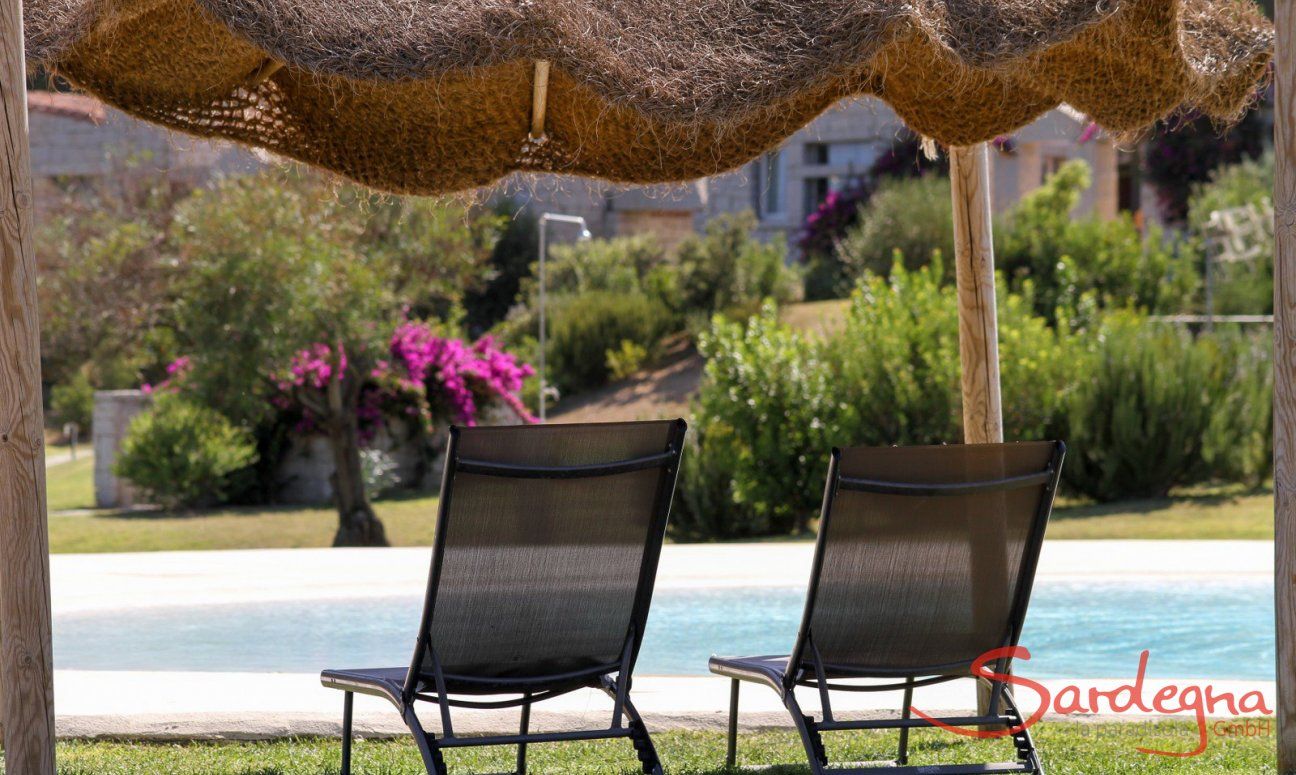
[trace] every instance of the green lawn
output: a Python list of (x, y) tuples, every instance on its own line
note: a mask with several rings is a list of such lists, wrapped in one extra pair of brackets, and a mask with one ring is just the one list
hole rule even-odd
[[(330, 545), (336, 524), (336, 516), (330, 508), (280, 507), (229, 508), (188, 514), (101, 511), (92, 513), (57, 514), (66, 509), (84, 510), (93, 504), (91, 458), (53, 466), (48, 470), (51, 550), (56, 553), (263, 548), (323, 547)], [(1084, 539), (1272, 539), (1272, 492), (1246, 491), (1236, 488), (1197, 488), (1169, 498), (1099, 505), (1065, 504), (1056, 509), (1049, 531), (1050, 540)], [(385, 500), (375, 506), (394, 546), (425, 546), (431, 544), (437, 498), (425, 496)]]
[[(1256, 775), (1275, 772), (1272, 737), (1213, 739), (1204, 755), (1187, 759), (1148, 756), (1135, 751), (1136, 745), (1174, 751), (1191, 749), (1197, 740), (1194, 726), (1186, 722), (1114, 724), (1046, 723), (1037, 728), (1036, 737), (1049, 775), (1090, 775), (1160, 773), (1210, 773), (1214, 775)], [(200, 775), (333, 775), (338, 769), (339, 744), (332, 740), (305, 739), (279, 742), (249, 743), (142, 744), (114, 742), (64, 742), (59, 745), (59, 772), (63, 775), (154, 775), (161, 772)], [(631, 775), (639, 771), (628, 743), (613, 741), (532, 746), (529, 762), (534, 773), (602, 773)], [(667, 771), (673, 775), (721, 775), (725, 741), (720, 733), (679, 732), (656, 735), (656, 741)], [(911, 745), (913, 765), (1011, 759), (1011, 743), (1000, 741), (967, 742), (942, 731), (914, 732)], [(414, 745), (403, 741), (357, 742), (354, 762), (356, 775), (423, 775)], [(796, 762), (802, 755), (798, 740), (790, 733), (762, 733), (744, 736), (740, 741), (740, 764)], [(892, 755), (893, 737), (883, 732), (828, 736), (828, 753), (833, 761), (868, 761)], [(495, 749), (486, 754), (480, 750), (447, 753), (451, 773), (511, 772), (512, 749)], [(803, 766), (778, 770), (791, 774), (809, 772)]]
[[(229, 508), (189, 514), (172, 514), (153, 512), (103, 512), (92, 514), (52, 515), (49, 521), (51, 551), (55, 553), (326, 547), (330, 545), (337, 525), (337, 514), (330, 508), (294, 507)], [(389, 540), (395, 546), (429, 546), (432, 541), (437, 499), (433, 496), (382, 501), (375, 508), (386, 529)]]
[(91, 455), (83, 455), (78, 460), (56, 464), (47, 468), (47, 483), (48, 507), (51, 512), (66, 510), (94, 508), (93, 474), (94, 461)]
[(1067, 505), (1056, 509), (1047, 535), (1052, 539), (1252, 539), (1271, 540), (1273, 536), (1273, 495), (1271, 490), (1247, 491), (1237, 488), (1194, 488), (1167, 498), (1089, 505)]

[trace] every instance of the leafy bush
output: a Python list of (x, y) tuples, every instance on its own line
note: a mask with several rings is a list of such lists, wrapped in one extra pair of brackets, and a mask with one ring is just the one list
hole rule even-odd
[[(772, 306), (743, 326), (718, 318), (701, 343), (709, 362), (695, 408), (694, 433), (682, 470), (678, 533), (696, 537), (769, 535), (804, 529), (819, 505), (827, 450), (834, 445), (929, 444), (962, 440), (957, 300), (938, 251), (928, 266), (909, 271), (899, 257), (887, 278), (867, 273), (850, 301), (843, 330), (824, 339), (781, 325)], [(1102, 314), (1092, 331), (1063, 316), (1053, 325), (1037, 312), (1034, 283), (1019, 279), (1017, 291), (999, 288), (999, 344), (1006, 439), (1063, 438), (1071, 448), (1066, 482), (1078, 492), (1098, 500), (1163, 495), (1173, 486), (1214, 478), (1258, 483), (1271, 471), (1269, 400), (1272, 379), (1266, 342), (1230, 331), (1193, 338), (1187, 331), (1151, 323), (1140, 313), (1122, 309)]]
[(652, 237), (645, 234), (604, 240), (593, 240), (564, 244), (555, 244), (550, 248), (546, 266), (546, 281), (548, 293), (555, 295), (577, 294), (592, 291), (605, 291), (628, 293), (644, 291), (645, 279), (652, 271), (668, 263), (667, 251)]
[(1235, 164), (1218, 168), (1211, 175), (1208, 181), (1195, 185), (1189, 202), (1188, 225), (1192, 230), (1200, 230), (1209, 218), (1211, 211), (1231, 208), (1271, 201), (1274, 189), (1274, 158), (1271, 150), (1259, 158), (1246, 160)]
[(850, 274), (842, 265), (836, 246), (859, 220), (861, 209), (873, 194), (873, 186), (865, 181), (859, 181), (847, 188), (831, 191), (812, 213), (807, 215), (795, 242), (805, 264), (804, 295), (807, 300), (839, 298), (848, 293), (851, 285)]
[(611, 373), (608, 362), (608, 351), (621, 349), (625, 341), (651, 352), (671, 327), (671, 314), (661, 303), (639, 293), (622, 294), (603, 291), (594, 291), (564, 300), (553, 309), (547, 350), (549, 373), (547, 380), (566, 393), (599, 386), (606, 383)]
[(538, 219), (532, 211), (515, 202), (505, 199), (497, 203), (493, 209), (496, 214), (504, 218), (503, 229), (492, 250), (489, 262), (490, 275), (484, 287), (469, 289), (464, 295), (465, 324), (474, 336), (484, 332), (505, 318), (518, 297), (522, 282), (531, 277), (532, 268), (538, 258)]
[(270, 173), (225, 179), (188, 197), (177, 210), (169, 229), (182, 273), (171, 315), (182, 352), (192, 357), (194, 367), (187, 393), (248, 429), (274, 420), (282, 372), (297, 357), (323, 343), (331, 353), (330, 385), (340, 390), (340, 400), (318, 401), (319, 396), (289, 385), (292, 400), (306, 402), (328, 436), (332, 461), (339, 472), (333, 494), (339, 517), (338, 545), (383, 545), (386, 537), (364, 494), (360, 472), (360, 399), (363, 387), (385, 356), (392, 327), (401, 318), (452, 320), (461, 314), (465, 291), (480, 287), (501, 219), (433, 199), (381, 197), (356, 186), (328, 186), (320, 179), (304, 176), (283, 181)]
[(90, 383), (102, 388), (124, 388), (135, 384), (138, 370), (157, 365), (150, 341), (174, 299), (175, 256), (167, 238), (167, 225), (188, 188), (174, 179), (145, 171), (142, 159), (129, 162), (110, 174), (64, 186), (43, 205), (34, 235), (40, 260), (39, 299), (43, 378), (55, 384), (70, 384), (77, 371), (89, 369)]
[[(701, 346), (709, 361), (695, 411), (693, 442), (681, 471), (681, 507), (675, 528), (684, 535), (728, 537), (777, 534), (804, 529), (819, 506), (830, 446), (940, 443), (961, 441), (957, 305), (953, 287), (942, 283), (943, 266), (938, 256), (931, 266), (910, 273), (898, 262), (889, 280), (870, 275), (852, 298), (844, 330), (826, 340), (800, 334), (779, 323), (772, 306), (744, 326), (719, 319)], [(1001, 297), (1000, 328), (1006, 432), (1009, 439), (1051, 437), (1065, 401), (1072, 361), (1070, 336), (1057, 333), (1031, 311), (1030, 298), (1006, 293)]]
[[(1273, 154), (1269, 152), (1259, 159), (1246, 161), (1216, 170), (1208, 182), (1196, 186), (1189, 201), (1188, 224), (1192, 233), (1200, 238), (1213, 211), (1251, 206), (1262, 209), (1268, 206), (1272, 200), (1274, 177)], [(1214, 264), (1212, 272), (1213, 307), (1216, 314), (1271, 314), (1273, 309), (1273, 270), (1274, 240), (1272, 219), (1263, 218), (1264, 228), (1257, 238), (1259, 253), (1254, 260)]]
[[(935, 160), (926, 158), (919, 135), (906, 131), (880, 153), (865, 175), (845, 190), (831, 192), (815, 211), (807, 216), (796, 241), (805, 262), (804, 295), (807, 300), (843, 298), (854, 288), (865, 266), (882, 275), (891, 268), (891, 252), (897, 249), (914, 260), (913, 267), (925, 262), (933, 250), (939, 248), (949, 255), (952, 247), (947, 155), (939, 155)], [(855, 244), (845, 252), (838, 248), (871, 212), (870, 201), (879, 185), (890, 190), (888, 197), (876, 210), (874, 224), (868, 228), (880, 244)], [(906, 199), (919, 199), (919, 208), (910, 212), (905, 211)], [(905, 186), (904, 180), (927, 179), (926, 186)], [(923, 234), (922, 244), (914, 244), (912, 237), (917, 231)], [(927, 214), (936, 215), (937, 223), (924, 220)], [(939, 223), (947, 225), (941, 234)]]
[(708, 222), (704, 235), (688, 237), (678, 246), (679, 286), (681, 307), (685, 312), (711, 314), (719, 312), (733, 318), (744, 318), (756, 313), (766, 298), (780, 303), (791, 300), (796, 295), (797, 275), (786, 265), (786, 250), (780, 238), (764, 244), (754, 237), (756, 223), (753, 215), (748, 212), (738, 215), (725, 215)]
[[(1149, 325), (1143, 317), (1132, 314), (1114, 314), (1105, 321), (1087, 355), (1078, 362), (1078, 381), (1068, 406), (1068, 440), (1070, 451), (1064, 473), (1067, 482), (1081, 493), (1100, 501), (1166, 495), (1173, 486), (1199, 481), (1209, 475), (1204, 441), (1212, 428), (1225, 444), (1246, 433), (1241, 417), (1220, 418), (1223, 409), (1230, 404), (1229, 369), (1222, 369), (1219, 344), (1210, 338), (1193, 339), (1189, 332), (1174, 327)], [(1230, 432), (1222, 431), (1220, 421), (1238, 425)], [(1216, 467), (1226, 470), (1231, 464), (1221, 460)]]
[[(755, 222), (750, 214), (715, 218), (704, 233), (684, 239), (673, 254), (650, 236), (643, 235), (552, 246), (546, 268), (546, 284), (550, 307), (549, 381), (565, 391), (585, 390), (641, 369), (655, 357), (660, 338), (669, 333), (702, 329), (715, 311), (743, 318), (753, 313), (767, 297), (782, 302), (794, 297), (797, 275), (785, 265), (782, 241), (764, 244), (753, 237)], [(538, 285), (534, 279), (522, 283), (526, 306), (516, 310), (493, 331), (513, 347), (522, 349), (537, 329)]]
[(1214, 378), (1213, 415), (1203, 441), (1203, 457), (1211, 478), (1257, 486), (1273, 474), (1272, 428), (1273, 412), (1272, 406), (1273, 386), (1272, 341), (1267, 332), (1258, 335), (1222, 330), (1214, 338), (1219, 350)]
[[(943, 262), (938, 252), (930, 266), (910, 272), (898, 261), (889, 279), (869, 275), (852, 298), (844, 330), (828, 342), (828, 358), (835, 368), (834, 382), (845, 408), (836, 444), (930, 444), (962, 440), (962, 418), (956, 290), (943, 282)], [(1000, 289), (998, 314), (1005, 435), (1007, 439), (1039, 439), (1052, 434), (1063, 405), (1072, 364), (1073, 339), (1033, 313), (1031, 297)]]
[(115, 473), (137, 486), (162, 505), (169, 507), (194, 506), (220, 502), (225, 496), (229, 474), (256, 462), (256, 448), (250, 434), (234, 425), (216, 411), (173, 394), (158, 395), (152, 408), (135, 418), (130, 424), (115, 466)]
[(606, 359), (610, 377), (615, 380), (620, 380), (628, 378), (640, 370), (649, 359), (649, 352), (647, 348), (640, 344), (627, 340), (623, 340), (618, 349), (609, 349), (606, 353)]
[(1160, 230), (1150, 227), (1142, 235), (1128, 214), (1106, 222), (1093, 217), (1075, 218), (1072, 213), (1091, 180), (1087, 163), (1078, 160), (1066, 163), (1039, 188), (1024, 196), (996, 227), (996, 263), (1018, 287), (1028, 279), (1034, 283), (1033, 295), (1037, 312), (1051, 320), (1060, 309), (1075, 308), (1085, 295), (1091, 295), (1103, 307), (1136, 307), (1152, 312), (1182, 312), (1196, 291), (1198, 277), (1191, 256), (1180, 256), (1164, 242)]
[(949, 180), (929, 175), (919, 178), (893, 180), (884, 182), (862, 210), (858, 224), (846, 234), (838, 246), (838, 260), (847, 274), (842, 280), (842, 290), (848, 293), (867, 271), (883, 277), (891, 271), (897, 252), (904, 257), (904, 266), (910, 270), (929, 264), (934, 252), (938, 251), (947, 256), (953, 256), (953, 220)]
[(78, 425), (83, 435), (89, 435), (91, 429), (95, 389), (84, 370), (74, 373), (68, 382), (52, 386), (50, 397), (50, 407), (54, 418), (59, 424), (74, 423)]
[(826, 253), (821, 252), (805, 253), (803, 257), (803, 296), (806, 301), (816, 301), (843, 298), (851, 284), (851, 273), (841, 262), (838, 252), (834, 250)]
[[(932, 265), (910, 272), (898, 261), (888, 279), (868, 274), (852, 297), (842, 331), (825, 339), (781, 325), (772, 306), (744, 326), (719, 319), (701, 344), (708, 361), (695, 412), (693, 439), (681, 472), (681, 510), (675, 527), (682, 535), (716, 537), (780, 534), (804, 528), (820, 502), (827, 450), (834, 445), (929, 444), (962, 440), (957, 301), (937, 253)], [(1063, 438), (1071, 448), (1065, 474), (1068, 487), (1097, 500), (1159, 496), (1175, 486), (1211, 479), (1260, 483), (1273, 469), (1269, 446), (1272, 369), (1266, 339), (1228, 330), (1194, 338), (1188, 331), (1151, 322), (1132, 310), (1107, 312), (1093, 330), (1076, 329), (1068, 318), (1053, 326), (1035, 312), (1031, 282), (1024, 282), (1019, 293), (999, 289), (999, 341), (1005, 434), (1006, 439)]]
[(737, 537), (779, 534), (804, 530), (815, 512), (826, 469), (832, 425), (840, 411), (830, 388), (830, 371), (819, 344), (779, 323), (775, 307), (768, 304), (744, 325), (717, 318), (711, 332), (701, 338), (700, 349), (707, 359), (704, 383), (695, 410), (691, 446), (685, 453), (681, 473), (681, 506), (672, 523), (684, 535)]

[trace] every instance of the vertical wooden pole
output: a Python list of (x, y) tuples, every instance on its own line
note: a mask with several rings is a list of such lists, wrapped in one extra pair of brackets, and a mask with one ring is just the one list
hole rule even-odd
[[(992, 208), (988, 145), (949, 148), (958, 301), (964, 443), (995, 443), (1003, 441), (1003, 434), (997, 330), (997, 314), (992, 231)], [(972, 584), (996, 589), (1002, 585), (1005, 565), (1004, 527), (983, 520), (981, 529), (972, 535)], [(978, 682), (978, 714), (990, 714), (991, 686), (986, 682)], [(985, 599), (985, 594), (974, 591), (973, 600)]]
[(1279, 775), (1296, 775), (1296, 13), (1291, 0), (1276, 0), (1276, 101), (1274, 118), (1276, 175), (1274, 196), (1276, 248), (1274, 266), (1274, 382), (1275, 578), (1277, 655), (1277, 739)]
[(990, 443), (1003, 441), (992, 230), (992, 216), (988, 149), (985, 143), (971, 147), (954, 147), (949, 149), (954, 219), (956, 276), (958, 293), (964, 439), (966, 443)]
[(35, 256), (32, 239), (33, 194), (30, 167), (21, 0), (0, 0), (0, 711), (7, 772), (17, 775), (52, 775), (55, 771), (50, 591)]

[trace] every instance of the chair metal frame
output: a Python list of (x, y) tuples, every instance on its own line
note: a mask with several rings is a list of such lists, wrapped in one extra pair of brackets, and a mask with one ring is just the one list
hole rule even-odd
[[(811, 576), (801, 627), (777, 690), (798, 731), (813, 775), (872, 773), (895, 775), (987, 775), (991, 773), (1044, 773), (1040, 758), (1006, 681), (993, 680), (987, 715), (927, 719), (911, 717), (913, 689), (965, 678), (981, 679), (970, 674), (971, 661), (902, 669), (867, 669), (825, 663), (815, 648), (811, 626), (832, 520), (833, 505), (839, 490), (898, 495), (937, 497), (1002, 491), (1044, 485), (1027, 540), (1002, 646), (1010, 647), (1018, 645), (1029, 603), (1043, 540), (1061, 473), (1066, 445), (1056, 442), (1047, 468), (1037, 473), (964, 483), (922, 484), (842, 477), (839, 472), (841, 449), (832, 449)], [(917, 728), (933, 728), (937, 722), (950, 726), (1007, 729), (1017, 751), (1017, 761), (985, 764), (908, 765), (909, 730)], [(898, 753), (894, 762), (882, 766), (830, 767), (821, 732), (899, 729)], [(831, 691), (860, 692), (903, 691), (903, 701), (900, 718), (842, 721), (834, 718), (830, 697)], [(740, 685), (744, 678), (731, 677), (726, 766), (736, 767)], [(818, 690), (823, 718), (818, 721), (803, 712), (794, 692), (798, 686)], [(890, 684), (846, 684), (839, 681), (853, 679), (894, 679)], [(1005, 675), (1012, 665), (1009, 657), (995, 661), (995, 674)]]
[[(341, 775), (351, 775), (353, 694), (357, 692), (381, 696), (395, 705), (414, 738), (428, 775), (449, 775), (443, 754), (446, 749), (506, 745), (517, 746), (515, 775), (526, 775), (528, 744), (629, 738), (646, 775), (662, 775), (662, 766), (648, 731), (630, 697), (633, 672), (645, 630), (687, 427), (683, 419), (674, 421), (664, 452), (605, 464), (562, 466), (526, 466), (462, 458), (457, 451), (460, 429), (451, 427), (442, 484), (432, 563), (416, 645), (403, 685), (396, 691), (383, 691), (361, 686), (331, 686), (344, 690)], [(487, 678), (444, 673), (432, 642), (432, 624), (457, 473), (527, 479), (571, 479), (619, 475), (653, 468), (662, 469), (649, 528), (645, 536), (645, 552), (622, 656), (616, 662), (564, 673), (513, 678)], [(530, 728), (531, 705), (585, 688), (601, 690), (613, 700), (612, 722), (606, 728), (565, 732), (531, 733)], [(454, 732), (451, 708), (500, 709), (521, 708), (518, 735), (460, 736)], [(424, 727), (415, 711), (418, 702), (435, 704), (439, 710), (441, 733), (439, 737)], [(487, 701), (463, 699), (475, 695), (503, 696), (507, 698)], [(430, 675), (423, 669), (427, 659), (434, 665)]]

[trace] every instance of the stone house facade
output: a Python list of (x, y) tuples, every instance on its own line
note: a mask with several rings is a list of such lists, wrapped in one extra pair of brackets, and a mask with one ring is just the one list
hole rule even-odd
[(198, 184), (217, 174), (230, 174), (254, 170), (264, 162), (253, 153), (229, 144), (191, 138), (133, 118), (88, 96), (64, 92), (32, 91), (28, 95), (31, 159), (37, 211), (61, 191), (111, 175), (152, 174), (159, 172), (176, 181)]
[[(761, 236), (792, 238), (808, 213), (833, 189), (848, 185), (869, 167), (902, 131), (902, 123), (886, 104), (873, 98), (846, 99), (793, 135), (780, 148), (734, 171), (678, 185), (628, 186), (565, 176), (547, 175), (510, 179), (495, 190), (520, 198), (533, 210), (584, 216), (593, 235), (605, 237), (649, 232), (671, 246), (719, 215), (750, 210), (757, 215)], [(195, 139), (141, 122), (88, 96), (56, 92), (29, 92), (33, 174), (37, 187), (37, 204), (62, 188), (107, 175), (161, 171), (173, 179), (198, 184), (214, 175), (253, 171), (269, 158), (228, 144)], [(993, 195), (996, 212), (1004, 209), (1041, 183), (1046, 175), (1067, 160), (1078, 158), (1089, 163), (1095, 180), (1078, 211), (1112, 218), (1119, 210), (1139, 210), (1140, 187), (1130, 172), (1138, 167), (1102, 133), (1094, 130), (1085, 117), (1065, 107), (1049, 112), (1012, 136), (1012, 151), (992, 153)], [(559, 229), (554, 239), (565, 239)]]
[[(762, 237), (792, 239), (807, 215), (833, 190), (848, 185), (865, 172), (902, 132), (902, 123), (884, 102), (871, 98), (844, 100), (789, 138), (781, 147), (735, 171), (679, 185), (627, 186), (554, 175), (511, 181), (501, 189), (524, 200), (536, 212), (558, 212), (584, 217), (594, 235), (606, 237), (652, 232), (669, 245), (701, 229), (708, 220), (723, 214), (750, 210), (756, 214)], [(1139, 186), (1132, 173), (1137, 167), (1132, 155), (1118, 150), (1112, 140), (1075, 111), (1065, 107), (1049, 112), (1013, 135), (1007, 149), (992, 151), (993, 202), (996, 213), (1005, 210), (1067, 160), (1083, 159), (1093, 171), (1094, 184), (1079, 205), (1078, 214), (1094, 213), (1103, 218), (1112, 218), (1121, 210), (1139, 210)]]

